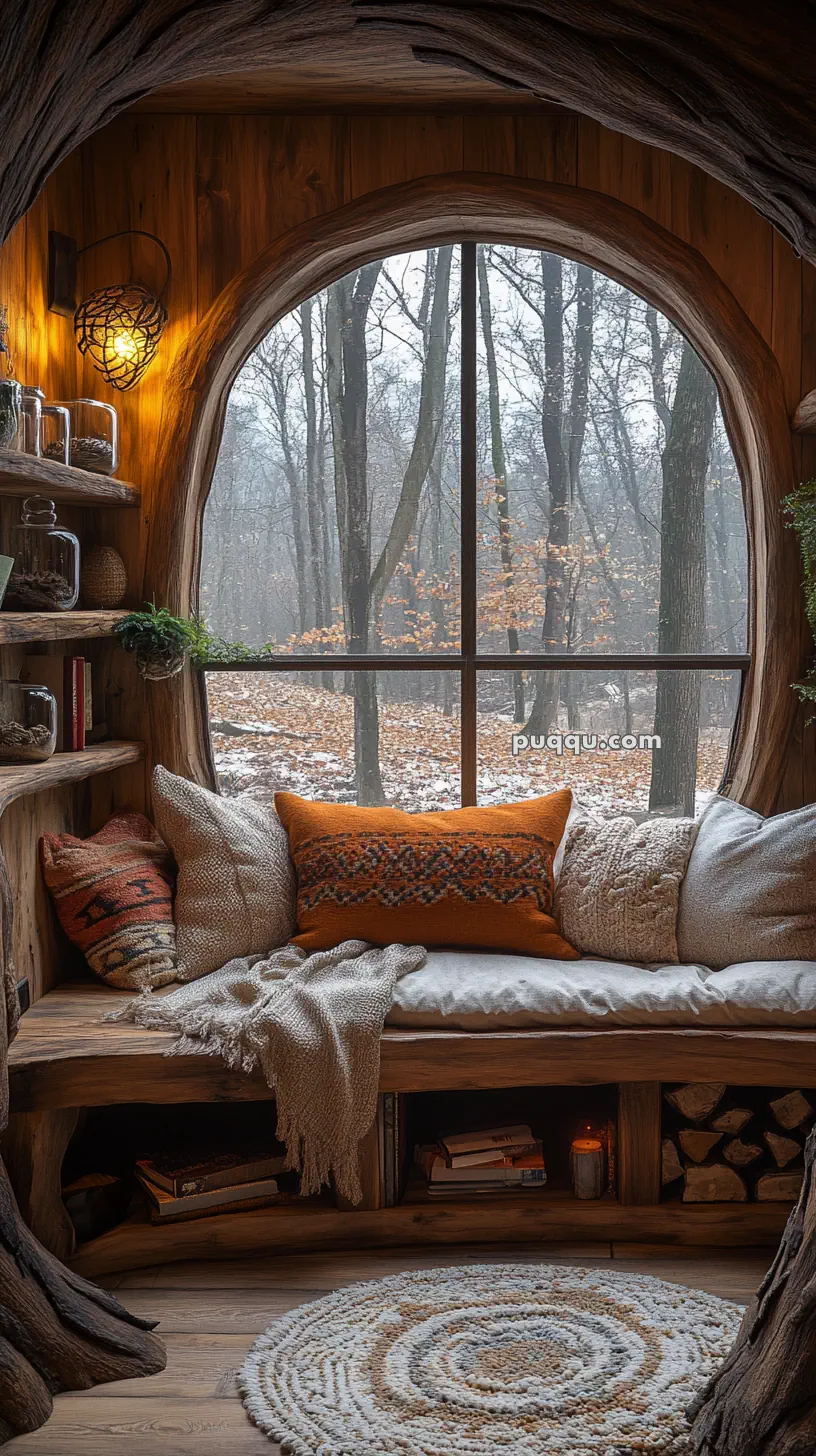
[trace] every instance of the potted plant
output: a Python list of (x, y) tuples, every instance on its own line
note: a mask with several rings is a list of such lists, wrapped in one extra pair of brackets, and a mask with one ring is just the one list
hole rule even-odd
[(117, 625), (116, 630), (121, 645), (134, 655), (141, 675), (147, 680), (160, 680), (168, 678), (179, 672), (197, 640), (196, 623), (174, 616), (165, 608), (158, 608), (154, 604), (147, 604), (144, 611), (130, 613)]

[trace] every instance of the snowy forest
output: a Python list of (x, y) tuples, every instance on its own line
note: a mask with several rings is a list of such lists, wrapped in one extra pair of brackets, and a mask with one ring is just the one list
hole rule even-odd
[[(598, 271), (547, 252), (481, 244), (477, 249), (476, 591), (478, 652), (520, 656), (518, 672), (484, 666), (477, 674), (477, 786), (479, 803), (522, 798), (566, 782), (603, 811), (631, 809), (693, 813), (720, 783), (738, 702), (740, 671), (593, 671), (593, 653), (743, 653), (747, 634), (747, 548), (741, 486), (710, 373), (685, 339), (652, 306)], [(442, 656), (460, 650), (460, 362), (462, 356), (459, 247), (439, 247), (364, 265), (303, 304), (273, 328), (245, 362), (232, 389), (203, 530), (200, 608), (210, 632), (245, 648), (316, 657), (315, 670), (210, 672), (208, 686), (214, 747), (222, 789), (270, 796), (279, 786), (319, 797), (420, 809), (459, 804), (459, 672), (441, 670), (350, 671), (330, 661), (336, 654)], [(567, 731), (596, 735), (657, 734), (660, 748), (559, 754), (546, 740)], [(554, 653), (580, 656), (582, 666), (568, 671), (524, 670), (524, 655)], [(513, 756), (512, 734), (521, 729), (541, 746)]]

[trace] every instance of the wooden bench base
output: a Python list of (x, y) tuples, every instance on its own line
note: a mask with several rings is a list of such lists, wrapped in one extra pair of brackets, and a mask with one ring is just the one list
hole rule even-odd
[[(335, 1247), (584, 1238), (628, 1240), (690, 1245), (765, 1245), (777, 1243), (790, 1210), (783, 1204), (688, 1204), (660, 1201), (661, 1081), (721, 1080), (735, 1085), (810, 1086), (816, 1081), (816, 1030), (626, 1029), (476, 1033), (385, 1030), (382, 1041), (380, 1090), (407, 1092), (618, 1083), (618, 1197), (585, 1203), (553, 1189), (446, 1203), (431, 1202), (421, 1189), (412, 1191), (398, 1208), (378, 1208), (379, 1182), (375, 1137), (366, 1140), (361, 1171), (366, 1196), (358, 1209), (337, 1208), (322, 1199), (162, 1226), (131, 1219), (77, 1250), (73, 1267), (90, 1275), (187, 1258), (237, 1257), (248, 1253)], [(271, 1092), (261, 1077), (238, 1076), (210, 1057), (167, 1057), (173, 1036), (103, 1019), (126, 998), (96, 983), (65, 983), (38, 1002), (23, 1018), (9, 1057), (12, 1121), (7, 1140), (10, 1164), (25, 1217), (45, 1245), (65, 1256), (72, 1251), (59, 1191), (59, 1168), (77, 1108), (143, 1102), (156, 1104), (267, 1099)]]

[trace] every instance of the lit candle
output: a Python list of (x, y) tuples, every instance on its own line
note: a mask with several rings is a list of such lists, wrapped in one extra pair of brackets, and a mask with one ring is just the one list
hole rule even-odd
[(602, 1141), (593, 1137), (585, 1136), (573, 1139), (570, 1151), (570, 1168), (574, 1193), (580, 1199), (596, 1199), (602, 1196), (604, 1181), (604, 1154)]

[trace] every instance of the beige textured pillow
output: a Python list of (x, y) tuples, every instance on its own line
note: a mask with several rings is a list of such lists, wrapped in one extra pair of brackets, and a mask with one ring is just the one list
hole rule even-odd
[(273, 808), (245, 798), (228, 799), (172, 773), (160, 765), (155, 768), (152, 781), (154, 818), (162, 836), (173, 852), (178, 868), (174, 909), (180, 981), (190, 981), (220, 968), (234, 957), (265, 953), (289, 941), (295, 927), (295, 881), (289, 853), (287, 836)]
[(678, 931), (680, 953), (684, 962), (698, 962), (717, 970), (732, 964), (778, 960), (816, 960), (816, 804), (766, 818), (726, 797), (715, 796), (705, 810), (681, 892)]
[(696, 825), (693, 820), (656, 817), (639, 824), (628, 818), (578, 822), (569, 836), (556, 896), (556, 914), (562, 934), (583, 953), (621, 961), (678, 963), (676, 930), (680, 887), (695, 837)]

